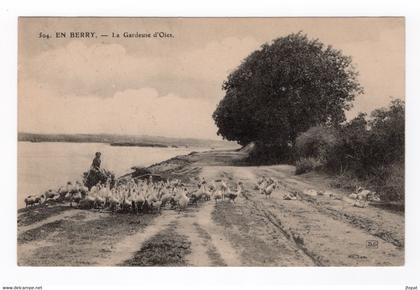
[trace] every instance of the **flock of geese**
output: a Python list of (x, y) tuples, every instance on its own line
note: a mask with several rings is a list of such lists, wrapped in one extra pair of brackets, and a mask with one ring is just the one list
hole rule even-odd
[[(242, 181), (236, 182), (233, 191), (224, 179), (214, 180), (209, 183), (203, 178), (197, 182), (187, 185), (177, 179), (154, 182), (151, 175), (149, 179), (124, 179), (117, 182), (113, 187), (109, 181), (104, 184), (98, 184), (89, 189), (78, 181), (74, 183), (70, 182), (56, 190), (49, 190), (40, 195), (30, 195), (25, 198), (26, 207), (38, 204), (43, 204), (49, 201), (66, 202), (84, 209), (98, 209), (115, 212), (152, 213), (160, 213), (163, 208), (177, 209), (181, 211), (186, 209), (190, 205), (197, 205), (201, 201), (208, 201), (212, 199), (217, 203), (226, 199), (235, 204), (235, 199), (243, 193)], [(361, 207), (366, 207), (370, 201), (380, 201), (379, 196), (374, 192), (359, 187), (356, 191), (348, 196), (354, 200), (354, 206)], [(279, 187), (279, 181), (270, 177), (263, 176), (258, 179), (254, 189), (267, 198)], [(329, 191), (317, 191), (313, 189), (303, 190), (304, 195), (316, 196), (323, 195), (336, 198), (335, 194)], [(298, 198), (297, 192), (287, 192), (282, 195), (284, 200), (294, 200)]]
[(77, 181), (75, 183), (69, 182), (64, 186), (55, 191), (49, 190), (39, 196), (28, 196), (25, 200), (26, 206), (43, 203), (50, 201), (68, 201), (70, 205), (85, 209), (100, 209), (108, 211), (117, 212), (150, 213), (160, 213), (161, 209), (166, 208), (177, 209), (180, 211), (184, 210), (190, 205), (197, 205), (199, 201), (208, 201), (212, 199), (217, 203), (221, 201), (227, 200), (235, 204), (235, 200), (242, 192), (242, 182), (237, 182), (234, 191), (230, 188), (225, 180), (213, 181), (209, 183), (203, 178), (198, 182), (188, 186), (177, 179), (165, 181), (153, 182), (152, 177), (147, 180), (137, 180), (131, 179), (117, 182), (113, 187), (109, 181), (104, 184), (98, 184), (89, 190), (81, 182)]

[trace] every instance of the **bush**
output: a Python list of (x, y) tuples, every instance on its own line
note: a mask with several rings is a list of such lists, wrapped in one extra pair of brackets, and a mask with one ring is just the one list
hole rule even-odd
[(405, 130), (405, 106), (403, 101), (399, 100), (393, 100), (388, 108), (384, 108), (378, 109), (372, 112), (369, 119), (366, 118), (366, 114), (359, 114), (359, 116), (341, 126), (339, 146), (335, 150), (339, 164), (346, 169), (356, 174), (360, 178), (377, 172), (378, 168), (391, 166), (394, 163), (404, 162)]
[(295, 174), (298, 175), (312, 171), (312, 170), (320, 168), (322, 165), (321, 161), (318, 160), (314, 158), (302, 158), (296, 162), (296, 165)]
[(369, 170), (370, 164), (369, 157), (370, 153), (369, 142), (368, 143), (369, 138), (368, 123), (366, 119), (366, 114), (362, 113), (352, 120), (342, 125), (339, 132), (339, 136), (340, 140), (334, 150), (334, 157), (337, 160), (330, 160), (328, 169), (332, 171), (336, 171), (340, 170), (341, 172), (348, 171), (361, 177), (365, 176)]
[(401, 162), (387, 166), (383, 166), (376, 168), (368, 175), (362, 179), (357, 177), (355, 174), (350, 171), (345, 172), (336, 176), (330, 185), (335, 188), (341, 188), (350, 191), (355, 191), (357, 187), (361, 186), (368, 189), (376, 192), (380, 197), (382, 201), (389, 202), (395, 202), (404, 203), (404, 191), (405, 187), (404, 170), (404, 164)]
[(297, 138), (295, 144), (296, 154), (300, 157), (305, 157), (303, 158), (312, 157), (319, 159), (322, 163), (326, 164), (330, 158), (330, 155), (333, 154), (335, 146), (337, 146), (338, 142), (338, 134), (335, 129), (321, 126), (311, 127), (311, 128), (305, 132), (300, 134)]
[[(328, 128), (319, 126), (313, 127), (298, 136), (295, 143), (296, 174), (304, 173), (316, 168), (312, 160), (320, 162), (319, 168), (343, 177), (343, 182), (339, 181), (338, 186), (347, 182), (358, 183), (377, 192), (384, 201), (404, 201), (404, 168), (405, 124), (405, 106), (402, 100), (393, 100), (388, 108), (377, 109), (371, 113), (370, 118), (365, 114), (360, 114), (355, 118), (335, 128)], [(354, 182), (349, 181), (354, 178)]]
[(404, 163), (398, 162), (388, 166), (384, 166), (377, 168), (369, 175), (368, 179), (369, 183), (373, 186), (373, 190), (377, 192), (380, 196), (381, 200), (388, 201), (404, 201), (405, 184)]
[(351, 172), (347, 171), (342, 173), (334, 176), (336, 177), (331, 181), (330, 186), (334, 188), (338, 188), (353, 192), (360, 186), (365, 187), (361, 182), (361, 181), (356, 178)]

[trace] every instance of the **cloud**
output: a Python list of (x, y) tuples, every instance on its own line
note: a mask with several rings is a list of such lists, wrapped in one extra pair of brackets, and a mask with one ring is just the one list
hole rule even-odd
[(123, 90), (131, 86), (135, 86), (136, 82), (143, 79), (148, 76), (152, 76), (157, 73), (153, 58), (138, 57), (134, 57), (127, 54), (123, 46), (116, 44), (103, 45), (97, 44), (88, 46), (81, 42), (77, 41), (72, 41), (65, 47), (46, 51), (32, 59), (27, 60), (23, 62), (22, 75), (22, 79), (33, 79), (53, 89), (58, 96), (63, 95), (94, 95), (100, 97), (109, 97), (119, 90)]
[(25, 80), (34, 80), (47, 86), (58, 96), (67, 95), (91, 95), (99, 97), (111, 97), (117, 92), (132, 89), (138, 89), (151, 86), (157, 89), (160, 94), (168, 94), (173, 93), (182, 97), (188, 97), (212, 99), (220, 98), (222, 82), (230, 71), (240, 64), (241, 60), (258, 47), (258, 43), (252, 38), (245, 38), (241, 39), (231, 37), (216, 41), (210, 42), (201, 48), (188, 51), (177, 52), (171, 55), (155, 56), (129, 54), (122, 44), (98, 44), (88, 45), (79, 41), (72, 41), (64, 47), (57, 48), (46, 51), (32, 58), (22, 60), (21, 67), (21, 78)]
[(21, 90), (19, 101), (19, 131), (58, 133), (101, 133), (138, 134), (158, 135), (178, 137), (211, 138), (216, 136), (216, 128), (211, 118), (212, 113), (216, 107), (216, 103), (201, 99), (187, 99), (171, 94), (160, 96), (155, 88), (131, 89), (119, 92), (108, 98), (100, 98), (92, 96), (79, 97), (71, 96), (58, 98), (37, 83), (31, 82)]
[(226, 38), (219, 41), (212, 41), (198, 49), (160, 57), (130, 54), (121, 44), (98, 44), (88, 45), (79, 41), (73, 41), (63, 47), (51, 49), (31, 58), (21, 60), (19, 79), (19, 131), (55, 133), (109, 133), (158, 135), (182, 137), (216, 138), (216, 128), (211, 116), (222, 96), (221, 85), (229, 72), (240, 64), (241, 60), (259, 46), (253, 38)]

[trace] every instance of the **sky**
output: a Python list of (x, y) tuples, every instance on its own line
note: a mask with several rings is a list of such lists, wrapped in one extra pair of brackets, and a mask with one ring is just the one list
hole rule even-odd
[[(216, 134), (217, 129), (211, 117), (219, 101), (223, 98), (222, 83), (244, 58), (264, 44), (277, 38), (301, 31), (307, 34), (309, 38), (317, 38), (325, 44), (341, 50), (352, 57), (365, 93), (355, 99), (353, 108), (346, 114), (349, 119), (361, 112), (369, 112), (376, 108), (388, 105), (392, 98), (405, 99), (405, 41), (404, 18), (19, 18), (18, 87), (18, 131), (23, 132), (48, 133), (104, 133), (156, 135), (160, 136), (220, 139)], [(70, 32), (95, 32), (94, 38), (70, 38)], [(124, 32), (150, 34), (149, 38), (122, 37)], [(56, 38), (56, 32), (66, 32), (66, 37)], [(166, 37), (153, 37), (155, 32), (164, 32)], [(119, 38), (111, 36), (119, 34)]]

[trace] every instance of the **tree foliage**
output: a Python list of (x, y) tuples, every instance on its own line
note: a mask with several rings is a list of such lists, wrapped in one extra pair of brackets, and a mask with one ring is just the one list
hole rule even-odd
[(218, 128), (218, 133), (228, 140), (235, 141), (242, 145), (252, 142), (263, 144), (274, 144), (281, 148), (290, 147), (299, 133), (305, 131), (312, 126), (323, 124), (338, 124), (345, 120), (344, 111), (351, 107), (351, 103), (357, 94), (363, 93), (357, 79), (357, 73), (352, 65), (351, 57), (343, 55), (341, 51), (325, 45), (316, 39), (310, 39), (301, 32), (276, 39), (269, 44), (262, 45), (260, 49), (250, 54), (235, 71), (230, 74), (222, 86), (225, 94), (214, 113), (213, 117)]
[(348, 168), (362, 176), (370, 173), (377, 168), (387, 166), (395, 162), (404, 162), (405, 132), (405, 103), (401, 100), (397, 99), (392, 101), (388, 107), (374, 110), (368, 119), (366, 114), (359, 114), (359, 116), (344, 124), (341, 129), (341, 139), (339, 151), (341, 157), (337, 158)]

